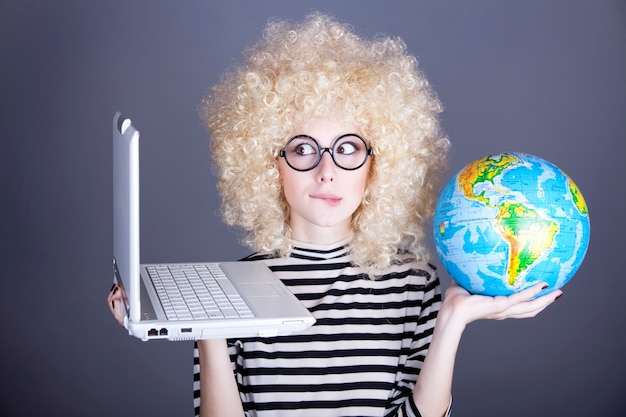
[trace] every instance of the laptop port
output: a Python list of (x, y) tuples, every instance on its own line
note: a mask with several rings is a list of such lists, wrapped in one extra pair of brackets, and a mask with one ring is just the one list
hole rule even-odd
[(148, 335), (149, 337), (158, 336), (158, 330), (153, 328), (148, 331)]
[(181, 333), (192, 333), (192, 328), (181, 328)]
[(166, 328), (162, 328), (159, 333), (162, 336), (167, 336), (168, 334), (168, 330)]

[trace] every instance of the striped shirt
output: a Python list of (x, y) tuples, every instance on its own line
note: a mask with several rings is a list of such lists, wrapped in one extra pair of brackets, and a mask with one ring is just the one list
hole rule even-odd
[[(441, 292), (434, 266), (418, 263), (409, 254), (389, 268), (378, 280), (370, 280), (361, 269), (351, 266), (348, 241), (326, 246), (295, 242), (291, 257), (279, 258), (257, 253), (245, 260), (263, 260), (315, 316), (317, 323), (305, 331), (294, 335), (228, 341), (229, 352), (242, 403), (247, 416), (420, 416), (411, 394), (429, 345), (441, 303)], [(198, 415), (200, 402), (200, 367), (197, 348), (194, 348), (194, 407)]]

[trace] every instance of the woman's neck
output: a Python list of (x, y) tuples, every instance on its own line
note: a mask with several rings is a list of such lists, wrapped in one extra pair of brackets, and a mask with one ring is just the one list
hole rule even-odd
[(320, 245), (329, 245), (346, 240), (351, 237), (352, 233), (350, 225), (339, 225), (332, 227), (320, 227), (296, 228), (292, 223), (291, 238), (294, 240), (301, 242)]

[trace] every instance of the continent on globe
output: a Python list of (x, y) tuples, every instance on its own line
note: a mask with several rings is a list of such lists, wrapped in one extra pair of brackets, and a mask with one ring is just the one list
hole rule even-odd
[(458, 182), (462, 188), (464, 195), (468, 198), (483, 202), (489, 205), (489, 201), (484, 196), (484, 191), (479, 194), (475, 194), (476, 185), (484, 182), (488, 182), (494, 185), (494, 179), (500, 175), (506, 169), (520, 162), (515, 156), (507, 154), (503, 154), (500, 158), (486, 157), (475, 161), (467, 165), (458, 175)]
[(572, 195), (573, 200), (576, 207), (581, 214), (586, 215), (587, 213), (587, 208), (586, 203), (580, 191), (576, 185), (572, 180), (568, 178), (569, 188)]
[(545, 292), (564, 286), (582, 264), (589, 242), (589, 219), (587, 206), (581, 192), (572, 179), (556, 166), (536, 156), (518, 153), (506, 153), (486, 156), (470, 163), (452, 178), (443, 189), (435, 210), (433, 230), (437, 252), (449, 275), (470, 292), (487, 295), (508, 295), (541, 282), (549, 284)]
[(508, 281), (510, 285), (515, 286), (518, 276), (524, 271), (531, 267), (533, 263), (553, 245), (555, 235), (559, 229), (558, 223), (540, 217), (536, 211), (519, 203), (507, 202), (500, 206), (496, 224), (496, 229), (509, 244), (510, 248), (509, 253)]

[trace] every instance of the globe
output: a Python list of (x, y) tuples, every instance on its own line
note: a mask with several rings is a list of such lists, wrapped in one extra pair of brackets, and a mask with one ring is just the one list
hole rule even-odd
[(454, 176), (443, 189), (435, 209), (433, 227), (434, 241), (437, 253), (448, 274), (461, 286), (471, 293), (491, 296), (512, 294), (543, 281), (549, 285), (541, 294), (560, 288), (568, 282), (583, 262), (589, 243), (590, 226), (587, 206), (580, 191), (571, 178), (550, 162), (532, 155), (517, 153), (503, 153), (483, 157), (470, 163)]

